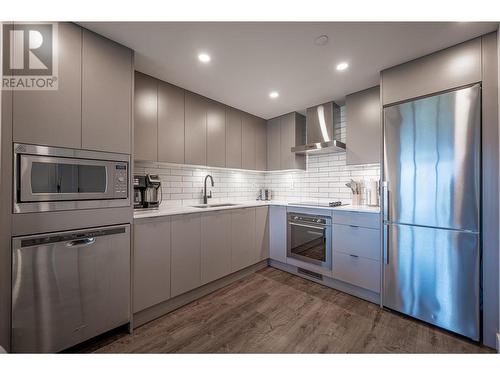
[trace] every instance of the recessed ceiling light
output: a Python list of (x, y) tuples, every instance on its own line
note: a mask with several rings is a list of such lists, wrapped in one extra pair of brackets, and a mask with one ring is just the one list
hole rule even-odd
[(349, 66), (350, 65), (346, 62), (341, 62), (343, 63), (339, 63), (336, 67), (337, 70), (340, 71), (346, 70)]
[(269, 93), (269, 97), (273, 99), (275, 99), (279, 97), (279, 93), (276, 91), (272, 91)]
[(206, 63), (210, 62), (211, 58), (210, 55), (209, 55), (205, 53), (200, 53), (198, 56), (199, 61), (204, 62), (202, 63)]
[(329, 37), (326, 35), (321, 35), (316, 38), (315, 37), (314, 43), (319, 46), (323, 46), (327, 44), (329, 40)]

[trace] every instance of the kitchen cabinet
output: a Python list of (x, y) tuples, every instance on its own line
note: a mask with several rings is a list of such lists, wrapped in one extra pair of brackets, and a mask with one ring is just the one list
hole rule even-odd
[(333, 216), (333, 234), (332, 238), (333, 256), (333, 263), (332, 272), (333, 278), (374, 292), (379, 293), (380, 289), (381, 276), (380, 271), (381, 267), (380, 262), (381, 247), (380, 238), (380, 215), (376, 213), (367, 213), (334, 211)]
[(257, 261), (265, 260), (265, 259), (269, 258), (269, 210), (267, 206), (262, 207), (257, 207), (255, 210), (256, 241), (256, 255)]
[(347, 124), (346, 128), (347, 148), (346, 163), (349, 165), (380, 163), (381, 155), (381, 131), (382, 133), (381, 123), (380, 87), (377, 86), (372, 88), (351, 94), (346, 96), (346, 104)]
[(206, 151), (207, 129), (207, 99), (199, 95), (186, 91), (185, 96), (185, 164), (206, 165)]
[(287, 243), (287, 212), (285, 206), (269, 206), (269, 257), (274, 260), (284, 263), (286, 263)]
[(256, 145), (255, 149), (256, 157), (255, 169), (261, 171), (267, 171), (267, 127), (266, 121), (260, 118), (256, 118), (255, 141)]
[(226, 110), (224, 105), (212, 100), (207, 100), (207, 165), (217, 167), (226, 167)]
[(381, 72), (382, 90), (382, 104), (386, 105), (446, 90), (481, 81), (481, 37), (460, 44), (411, 61), (385, 70)]
[(134, 103), (134, 160), (141, 160), (158, 161), (158, 99), (158, 81), (154, 78), (139, 72), (135, 72), (134, 92), (135, 96)]
[(182, 164), (185, 162), (185, 115), (184, 90), (178, 87), (159, 80), (158, 80), (158, 149), (158, 161)]
[(81, 96), (82, 110), (82, 148), (87, 149), (131, 154), (131, 147), (133, 84), (133, 54), (132, 50), (83, 28), (82, 43), (82, 92)]
[(171, 296), (174, 297), (201, 286), (201, 218), (199, 214), (189, 214), (187, 215), (178, 215), (172, 217), (171, 230)]
[(244, 113), (242, 116), (242, 141), (241, 145), (242, 161), (242, 169), (256, 170), (256, 137), (257, 119), (253, 116), (249, 114)]
[(231, 168), (242, 168), (242, 113), (236, 109), (230, 107), (226, 107), (226, 167)]
[(231, 273), (231, 211), (220, 211), (218, 212), (212, 212), (205, 214), (201, 217), (201, 283), (205, 284), (225, 276)]
[(58, 23), (58, 89), (49, 91), (13, 91), (13, 106), (12, 110), (13, 120), (13, 142), (74, 148), (80, 149), (82, 145), (81, 132), (82, 121), (81, 92), (81, 66), (82, 29), (73, 23)]
[(134, 224), (134, 241), (133, 264), (134, 279), (133, 288), (133, 313), (138, 312), (162, 302), (170, 298), (170, 268), (171, 246), (170, 240), (171, 226), (170, 218), (166, 217), (154, 221), (137, 224)]
[(280, 169), (281, 161), (281, 139), (280, 118), (278, 117), (267, 121), (267, 166), (268, 170), (272, 171)]
[(258, 261), (256, 254), (256, 241), (255, 212), (255, 208), (246, 208), (242, 209), (236, 209), (231, 211), (231, 271), (234, 272), (240, 270), (253, 264)]
[(281, 150), (281, 160), (280, 169), (284, 170), (291, 169), (306, 169), (306, 156), (304, 155), (293, 153), (290, 148), (300, 144), (305, 144), (305, 116), (299, 114), (295, 112), (292, 113), (281, 116), (280, 124)]
[(305, 117), (297, 113), (293, 112), (267, 121), (267, 162), (268, 170), (306, 169), (306, 159), (305, 155), (296, 154), (291, 151), (291, 148), (297, 145), (305, 143)]
[(372, 291), (378, 293), (380, 292), (380, 262), (375, 261), (367, 258), (355, 256), (348, 254), (338, 252), (334, 252), (333, 257), (333, 277), (338, 280)]

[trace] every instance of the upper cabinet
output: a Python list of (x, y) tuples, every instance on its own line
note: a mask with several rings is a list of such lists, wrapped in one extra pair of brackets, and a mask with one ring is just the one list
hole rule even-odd
[(217, 167), (226, 167), (226, 109), (224, 105), (212, 100), (207, 100), (207, 165)]
[(143, 160), (206, 166), (266, 170), (267, 164), (267, 148), (266, 121), (257, 117), (227, 106), (221, 103), (188, 91), (142, 73), (135, 72), (134, 125), (134, 156), (136, 160)]
[(183, 164), (185, 160), (185, 93), (183, 89), (172, 85), (162, 81), (158, 80), (158, 161)]
[(236, 109), (227, 106), (226, 111), (226, 167), (231, 168), (242, 168), (242, 112)]
[(199, 95), (186, 91), (185, 96), (185, 164), (206, 165), (207, 127), (207, 99)]
[(351, 94), (346, 96), (346, 115), (347, 127), (346, 125), (347, 151), (346, 160), (348, 165), (376, 163), (380, 163), (381, 127), (381, 115), (380, 88), (377, 86), (372, 88)]
[(18, 142), (52, 146), (125, 153), (129, 154), (131, 150), (132, 113), (133, 53), (130, 49), (71, 23), (59, 23), (57, 40), (58, 84), (57, 90), (45, 91), (13, 91), (13, 141)]
[(292, 152), (291, 148), (297, 145), (305, 143), (305, 116), (293, 112), (267, 121), (267, 165), (269, 170), (306, 169), (306, 159), (305, 155), (300, 155)]
[(242, 117), (242, 141), (241, 145), (242, 159), (242, 168), (252, 170), (256, 169), (256, 142), (257, 120), (254, 116), (244, 113)]
[(267, 121), (267, 166), (269, 171), (279, 170), (281, 165), (281, 139), (280, 120), (280, 116)]
[(381, 72), (382, 84), (382, 104), (386, 105), (446, 90), (481, 81), (481, 37), (469, 41), (385, 70)]
[(17, 142), (73, 148), (81, 148), (81, 55), (82, 29), (74, 24), (61, 22), (58, 26), (58, 90), (36, 91), (23, 90), (13, 91), (13, 140)]
[(292, 147), (305, 143), (305, 130), (306, 120), (304, 116), (293, 111), (292, 113), (281, 116), (280, 126), (281, 140), (281, 169), (285, 170), (288, 169), (306, 169), (306, 156), (294, 153), (291, 150)]
[(260, 170), (258, 171), (263, 171), (267, 170), (267, 125), (265, 120), (257, 117), (255, 127), (255, 136), (256, 156), (255, 169)]
[(158, 158), (158, 93), (158, 81), (152, 77), (135, 71), (135, 77), (134, 88), (135, 92), (134, 107), (134, 158), (137, 160), (149, 160), (156, 161)]
[(83, 28), (82, 44), (82, 148), (86, 149), (124, 153), (131, 153), (132, 108), (133, 66), (133, 54), (132, 50)]

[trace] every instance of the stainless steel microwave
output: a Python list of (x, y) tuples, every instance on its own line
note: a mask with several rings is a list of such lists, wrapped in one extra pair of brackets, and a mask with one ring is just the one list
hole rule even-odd
[(15, 143), (14, 148), (14, 213), (37, 212), (112, 207), (126, 206), (130, 205), (129, 190), (129, 167), (130, 155), (103, 152), (41, 146)]

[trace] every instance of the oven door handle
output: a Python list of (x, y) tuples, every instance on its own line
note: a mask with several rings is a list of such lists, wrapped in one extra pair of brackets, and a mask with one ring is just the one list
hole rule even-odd
[(293, 222), (289, 222), (289, 224), (293, 226), (297, 226), (312, 229), (320, 230), (324, 230), (328, 227), (326, 226), (315, 226), (302, 224)]

